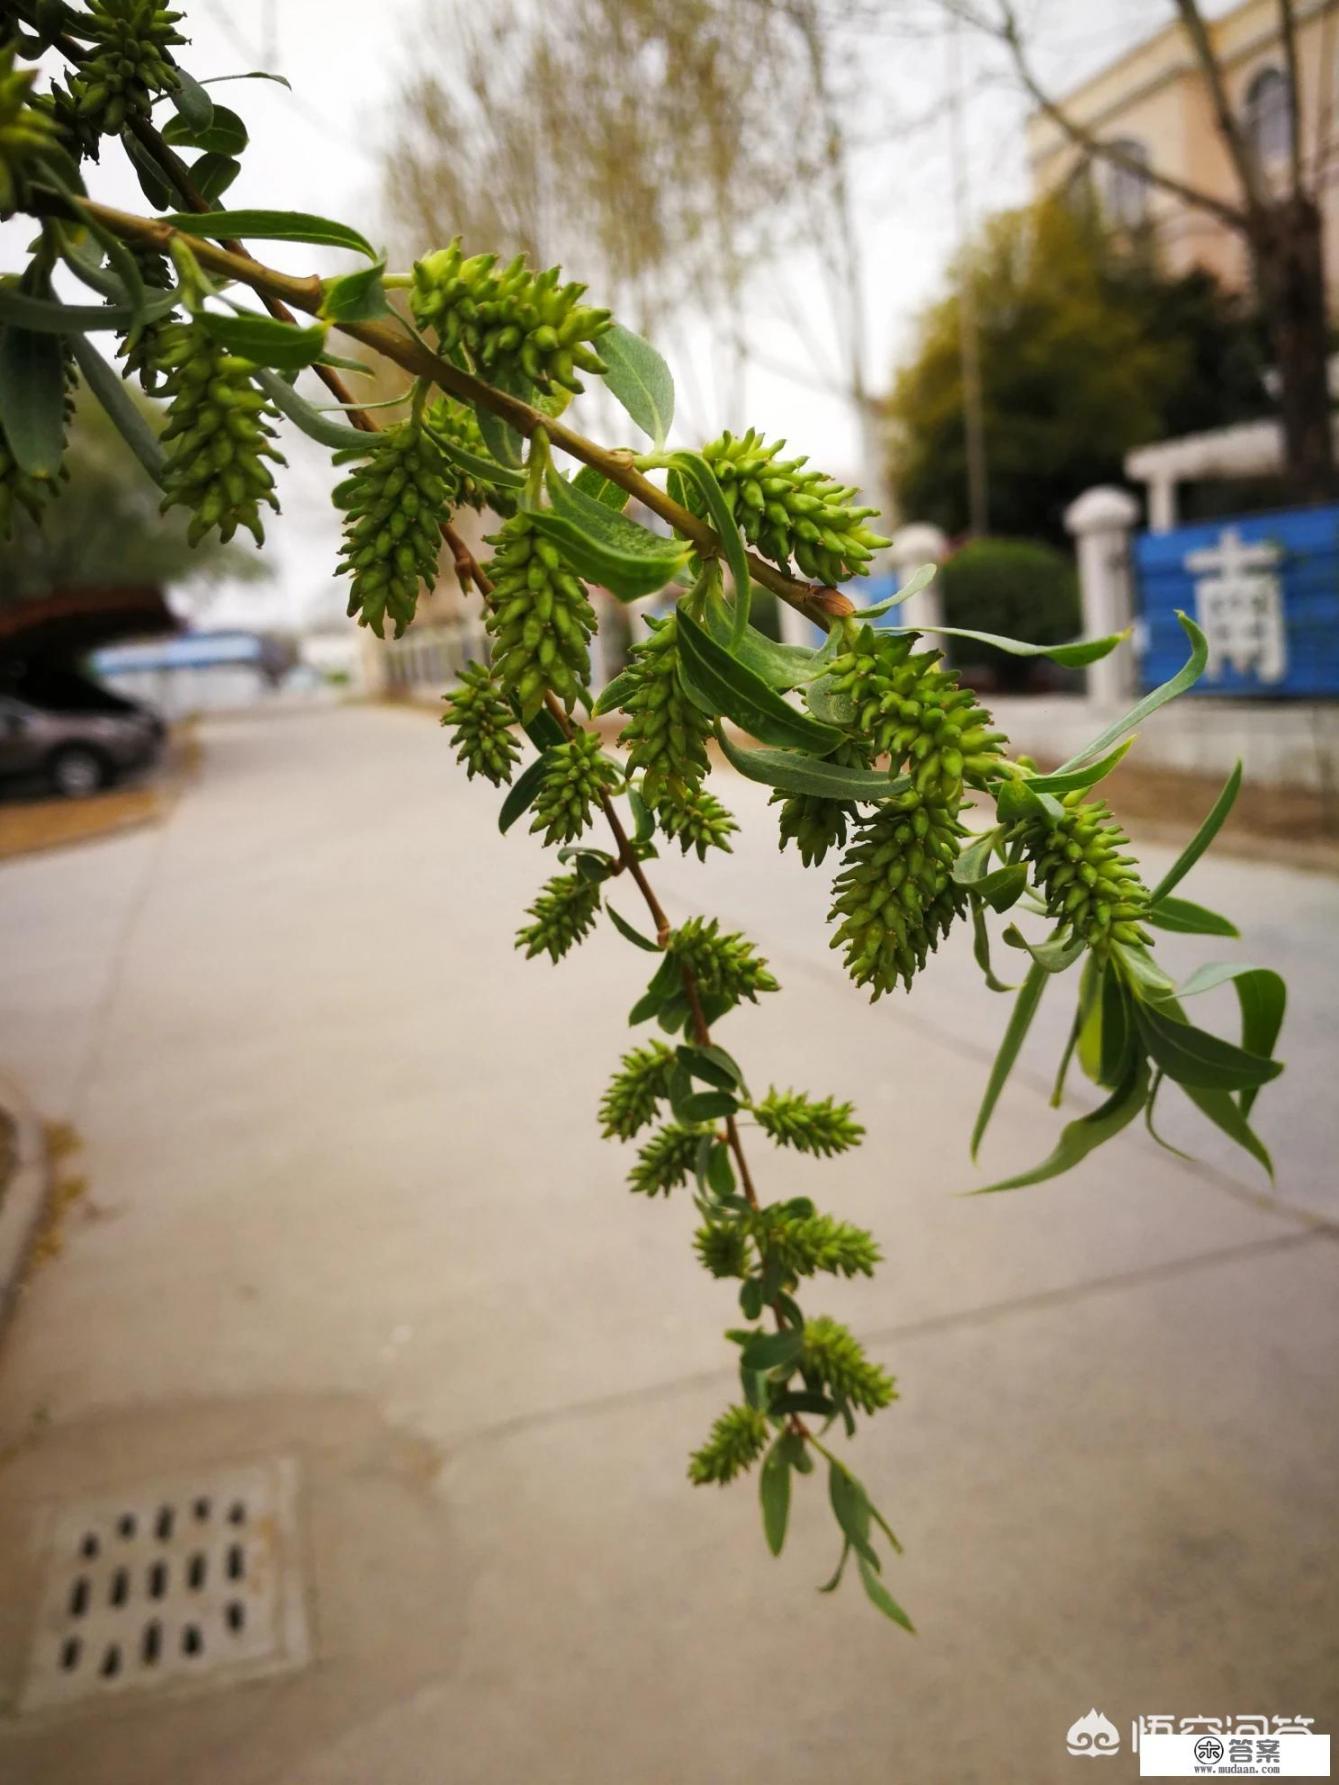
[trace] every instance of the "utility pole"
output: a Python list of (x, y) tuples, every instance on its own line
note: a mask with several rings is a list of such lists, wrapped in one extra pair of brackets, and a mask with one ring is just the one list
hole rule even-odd
[(967, 179), (967, 159), (964, 139), (960, 20), (955, 14), (947, 37), (950, 155), (959, 270), (958, 291), (959, 340), (963, 397), (968, 497), (969, 533), (978, 538), (989, 531), (988, 479), (985, 445), (979, 333), (974, 282), (965, 257), (970, 231), (970, 208)]

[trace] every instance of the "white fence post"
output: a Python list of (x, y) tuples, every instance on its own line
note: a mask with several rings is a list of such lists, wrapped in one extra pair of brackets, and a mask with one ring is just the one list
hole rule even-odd
[[(927, 562), (940, 563), (946, 554), (948, 542), (944, 532), (930, 523), (911, 523), (899, 529), (893, 536), (889, 553), (898, 587), (903, 587), (914, 572)], [(909, 599), (896, 612), (897, 624), (925, 628), (944, 624), (942, 598), (936, 581)]]
[[(1113, 486), (1100, 486), (1085, 491), (1065, 510), (1064, 523), (1076, 540), (1084, 635), (1101, 636), (1126, 629), (1135, 617), (1130, 560), (1130, 535), (1139, 520), (1139, 504), (1130, 494)], [(1126, 645), (1087, 668), (1088, 699), (1099, 706), (1124, 703), (1137, 685), (1134, 652)]]

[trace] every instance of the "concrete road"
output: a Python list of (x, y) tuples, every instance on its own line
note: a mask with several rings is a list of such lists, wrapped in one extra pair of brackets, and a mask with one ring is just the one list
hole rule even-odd
[[(1123, 1731), (1110, 1779), (1135, 1777), (1128, 1725), (1137, 1713), (1309, 1715), (1339, 1734), (1339, 1463), (1335, 884), (1259, 864), (1202, 865), (1186, 890), (1238, 916), (1244, 954), (1289, 973), (1288, 1074), (1261, 1102), (1259, 1126), (1279, 1159), (1278, 1195), (1205, 1136), (1207, 1165), (1182, 1164), (1135, 1130), (1059, 1184), (977, 1201), (964, 1141), (1005, 1012), (958, 947), (945, 951), (914, 996), (869, 1006), (845, 984), (822, 934), (826, 880), (776, 852), (759, 789), (729, 788), (747, 830), (728, 862), (656, 864), (672, 915), (705, 908), (747, 925), (786, 989), (721, 1029), (753, 1079), (854, 1097), (870, 1133), (864, 1149), (828, 1165), (776, 1154), (758, 1164), (767, 1195), (806, 1193), (877, 1230), (889, 1261), (874, 1284), (834, 1284), (824, 1299), (898, 1375), (902, 1399), (863, 1434), (852, 1457), (907, 1546), (890, 1582), (920, 1627), (913, 1640), (877, 1618), (854, 1586), (816, 1595), (837, 1554), (821, 1484), (802, 1497), (782, 1559), (764, 1550), (753, 1486), (691, 1490), (683, 1460), (731, 1394), (731, 1298), (693, 1265), (688, 1202), (632, 1199), (592, 1117), (645, 976), (645, 957), (606, 932), (558, 968), (514, 956), (510, 936), (547, 867), (533, 839), (497, 836), (491, 790), (464, 782), (431, 720), (413, 711), (352, 709), (209, 724), (203, 773), (164, 828), (0, 868), (0, 1062), (81, 1134), (91, 1190), (0, 1348), (0, 1701), (17, 1699), (41, 1559), (36, 1533), (52, 1502), (272, 1454), (297, 1457), (314, 1665), (285, 1677), (205, 1692), (130, 1691), (89, 1709), (0, 1718), (4, 1785), (653, 1785), (916, 1781), (930, 1785), (1088, 1783), (1064, 1735), (1093, 1706)], [(989, 1140), (982, 1167), (998, 1174), (1047, 1152), (1058, 1122), (1043, 1100), (1067, 1014), (1054, 990)]]

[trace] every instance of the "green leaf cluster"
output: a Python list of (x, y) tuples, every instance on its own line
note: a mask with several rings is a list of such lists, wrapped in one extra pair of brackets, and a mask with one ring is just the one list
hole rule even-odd
[[(1273, 1055), (1284, 1013), (1285, 990), (1277, 973), (1243, 964), (1207, 964), (1178, 988), (1149, 953), (1147, 925), (1206, 935), (1235, 935), (1234, 925), (1217, 913), (1170, 894), (1203, 853), (1230, 811), (1241, 781), (1239, 765), (1200, 828), (1151, 895), (1132, 874), (1132, 859), (1114, 853), (1125, 840), (1100, 802), (1083, 802), (1079, 789), (1065, 794), (1063, 805), (1023, 784), (1023, 834), (1066, 835), (1071, 813), (1082, 813), (1077, 840), (1089, 854), (1076, 860), (1095, 872), (1064, 881), (1049, 910), (1061, 919), (1051, 940), (1031, 945), (1013, 930), (1004, 938), (1028, 949), (1032, 959), (988, 1083), (973, 1135), (974, 1154), (1022, 1047), (1049, 979), (1084, 959), (1070, 1036), (1057, 1073), (1053, 1102), (1059, 1104), (1071, 1062), (1107, 1094), (1100, 1106), (1066, 1124), (1052, 1153), (1034, 1167), (985, 1186), (986, 1193), (1026, 1187), (1062, 1175), (1142, 1114), (1155, 1140), (1154, 1109), (1162, 1085), (1169, 1081), (1214, 1125), (1272, 1174), (1271, 1156), (1247, 1120), (1259, 1089), (1283, 1069)], [(1225, 982), (1237, 988), (1242, 1020), (1239, 1045), (1192, 1024), (1180, 1000)], [(1107, 881), (1125, 892), (1130, 912), (1111, 918)], [(1021, 797), (1017, 788), (1001, 790), (1000, 811), (1017, 809)], [(1046, 849), (1042, 867), (1077, 859)], [(1140, 703), (1166, 698), (1165, 685)], [(1105, 747), (1118, 724), (1091, 748)]]

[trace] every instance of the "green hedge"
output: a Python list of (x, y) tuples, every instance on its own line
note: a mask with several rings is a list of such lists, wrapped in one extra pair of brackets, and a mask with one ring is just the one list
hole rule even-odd
[[(1081, 624), (1077, 571), (1068, 555), (1050, 546), (1030, 541), (984, 538), (967, 543), (941, 566), (939, 576), (946, 625), (1010, 635), (1031, 643), (1050, 644), (1078, 636)], [(952, 662), (965, 669), (989, 670), (1002, 687), (1023, 688), (1036, 679), (1038, 660), (1014, 657), (968, 639), (948, 640)]]

